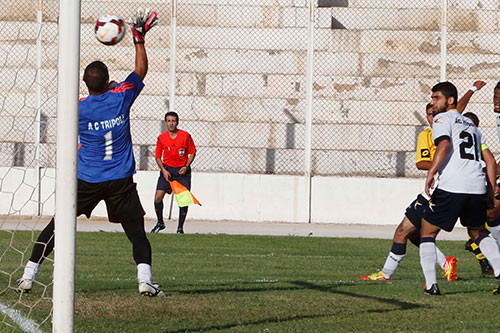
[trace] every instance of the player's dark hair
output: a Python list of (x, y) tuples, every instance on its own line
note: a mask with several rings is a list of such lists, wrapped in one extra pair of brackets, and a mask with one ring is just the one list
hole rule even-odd
[(500, 89), (500, 81), (498, 82), (497, 83), (494, 89)]
[(88, 89), (91, 91), (99, 93), (104, 92), (107, 90), (106, 82), (109, 80), (109, 75), (107, 66), (103, 62), (99, 61), (94, 61), (88, 65), (85, 69), (84, 73), (83, 80), (86, 84)]
[(467, 112), (463, 114), (463, 116), (469, 118), (475, 125), (477, 128), (479, 125), (479, 119), (477, 115), (471, 112)]
[(429, 102), (426, 106), (426, 111), (433, 107), (434, 106), (430, 103)]
[(172, 116), (176, 118), (177, 123), (179, 123), (179, 117), (177, 113), (173, 111), (170, 111), (166, 113), (164, 119), (166, 121), (168, 116)]
[(452, 105), (456, 105), (458, 100), (457, 95), (458, 97), (458, 93), (456, 88), (451, 82), (445, 81), (446, 82), (441, 82), (437, 84), (432, 88), (432, 92), (441, 92), (445, 97), (447, 100), (450, 96), (454, 98), (454, 101)]

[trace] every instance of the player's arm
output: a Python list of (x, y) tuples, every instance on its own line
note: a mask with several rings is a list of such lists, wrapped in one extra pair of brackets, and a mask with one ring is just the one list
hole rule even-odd
[(416, 163), (417, 168), (420, 170), (429, 170), (430, 166), (431, 166), (432, 162), (431, 160), (427, 160), (423, 161), (420, 161)]
[(432, 142), (428, 142), (428, 138), (427, 131), (423, 130), (418, 136), (417, 142), (416, 157), (416, 165), (417, 169), (422, 170), (429, 170), (432, 162), (431, 155), (431, 148)]
[(136, 55), (135, 60), (135, 67), (134, 72), (143, 80), (147, 73), (148, 69), (148, 60), (144, 44), (143, 43), (141, 44), (135, 44)]
[(457, 111), (462, 114), (466, 107), (475, 91), (479, 90), (486, 85), (486, 82), (482, 81), (475, 81), (473, 85), (464, 95), (458, 102), (457, 105)]
[(136, 52), (135, 64), (135, 68), (134, 72), (143, 80), (148, 70), (148, 61), (146, 51), (144, 46), (146, 33), (154, 26), (158, 23), (158, 17), (155, 11), (150, 12), (147, 8), (144, 12), (140, 7), (137, 12), (135, 20), (131, 20), (131, 29), (135, 46)]
[(482, 150), (482, 157), (486, 165), (487, 186), (488, 202), (488, 208), (494, 208), (494, 193), (496, 182), (496, 165), (497, 167), (496, 161), (493, 155), (489, 149), (484, 149), (486, 150)]
[(450, 148), (451, 143), (449, 137), (441, 137), (443, 138), (438, 138), (438, 142), (435, 154), (427, 175), (425, 186), (425, 191), (427, 195), (431, 196), (430, 189), (433, 185), (434, 181), (434, 176), (437, 172), (438, 169), (444, 161)]

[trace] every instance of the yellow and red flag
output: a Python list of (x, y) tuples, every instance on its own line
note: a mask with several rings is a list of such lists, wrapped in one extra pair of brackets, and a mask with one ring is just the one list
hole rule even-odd
[(201, 206), (201, 204), (192, 194), (187, 188), (177, 181), (173, 180), (174, 181), (169, 181), (171, 187), (174, 194), (179, 207), (185, 207), (193, 204), (197, 204)]

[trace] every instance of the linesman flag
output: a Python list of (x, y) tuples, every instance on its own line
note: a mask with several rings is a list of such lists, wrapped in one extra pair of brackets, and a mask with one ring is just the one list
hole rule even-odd
[(171, 187), (174, 194), (179, 207), (185, 207), (193, 204), (197, 204), (201, 206), (201, 204), (192, 194), (187, 188), (177, 181), (173, 180), (174, 181), (169, 181)]

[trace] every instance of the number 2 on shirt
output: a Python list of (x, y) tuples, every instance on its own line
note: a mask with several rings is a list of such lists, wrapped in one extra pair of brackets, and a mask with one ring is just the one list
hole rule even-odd
[(104, 160), (111, 160), (112, 158), (113, 150), (112, 146), (113, 142), (112, 131), (108, 131), (104, 136), (105, 142), (105, 153)]
[[(463, 159), (474, 160), (478, 161), (479, 159), (477, 151), (477, 138), (475, 134), (471, 134), (463, 130), (460, 134), (460, 138), (465, 140), (460, 143), (459, 148), (460, 146), (460, 157)], [(471, 148), (473, 148), (473, 154), (471, 153), (467, 153), (466, 150)]]

